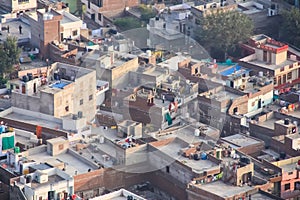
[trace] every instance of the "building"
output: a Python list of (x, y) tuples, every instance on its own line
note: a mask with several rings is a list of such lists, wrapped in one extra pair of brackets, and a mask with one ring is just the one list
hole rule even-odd
[(112, 0), (114, 1), (108, 0), (81, 0), (81, 2), (85, 5), (86, 13), (87, 16), (94, 21), (103, 26), (104, 25), (104, 16), (107, 17), (111, 17), (118, 14), (122, 13), (124, 10), (130, 7), (138, 6), (140, 1), (136, 0)]
[(299, 67), (298, 62), (295, 55), (290, 55), (288, 58), (288, 51), (289, 47), (285, 44), (274, 40), (264, 35), (258, 35), (251, 37), (247, 44), (243, 44), (242, 47), (249, 50), (252, 54), (239, 60), (239, 64), (250, 69), (251, 69), (257, 73), (261, 71), (261, 72), (270, 77), (274, 77), (274, 82), (275, 94), (282, 93), (287, 90), (292, 86), (299, 82)]
[(19, 177), (19, 181), (15, 183), (15, 187), (19, 187), (19, 189), (23, 192), (27, 200), (42, 199), (52, 199), (56, 200), (71, 197), (74, 193), (74, 180), (72, 177), (61, 170), (56, 168), (48, 168), (50, 169), (38, 170), (34, 171), (33, 173), (29, 173), (25, 175)]
[(51, 8), (47, 9), (39, 9), (35, 12), (30, 12), (25, 14), (25, 17), (28, 21), (31, 27), (31, 42), (30, 42), (32, 46), (38, 48), (40, 51), (40, 57), (45, 59), (50, 57), (49, 44), (54, 41), (59, 42), (63, 41), (65, 39), (79, 39), (80, 37), (81, 29), (84, 28), (82, 20), (69, 13), (68, 11), (62, 9), (61, 3), (56, 10)]
[(110, 193), (96, 197), (89, 199), (92, 200), (126, 200), (131, 199), (142, 200), (146, 200), (146, 199), (135, 194), (124, 189), (119, 189), (121, 190), (114, 191)]
[(35, 0), (1, 0), (0, 3), (0, 7), (4, 8), (6, 10), (11, 13), (22, 13), (27, 11), (34, 10), (37, 8), (37, 1)]
[(80, 118), (84, 118), (88, 121), (92, 120), (95, 116), (96, 106), (96, 73), (95, 71), (66, 64), (60, 63), (55, 63), (51, 65), (52, 66), (22, 71), (19, 72), (19, 78), (12, 83), (14, 86), (12, 93), (12, 105), (15, 107), (53, 116), (57, 118), (60, 118), (70, 114), (76, 115)]
[(279, 180), (279, 187), (275, 188), (275, 189), (279, 190), (279, 196), (284, 199), (289, 199), (298, 197), (300, 192), (299, 193), (300, 182), (299, 165), (299, 161), (300, 157), (295, 157), (291, 158), (274, 162), (272, 164), (278, 167), (281, 171), (281, 177)]

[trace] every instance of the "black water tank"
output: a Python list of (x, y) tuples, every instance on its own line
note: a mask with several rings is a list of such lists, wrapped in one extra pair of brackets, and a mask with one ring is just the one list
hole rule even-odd
[(285, 159), (286, 157), (286, 153), (284, 152), (280, 152), (280, 157), (281, 159)]
[(25, 74), (22, 78), (23, 82), (27, 82), (28, 80), (27, 74), (26, 76)]
[(197, 152), (196, 155), (195, 153), (193, 157), (194, 159), (195, 160), (200, 160), (200, 156)]
[(284, 124), (287, 125), (289, 125), (289, 119), (287, 118), (284, 119)]
[(27, 73), (27, 76), (29, 81), (32, 80), (33, 80), (33, 74), (31, 73)]
[(31, 183), (32, 182), (32, 178), (29, 174), (27, 177), (26, 175), (26, 183)]

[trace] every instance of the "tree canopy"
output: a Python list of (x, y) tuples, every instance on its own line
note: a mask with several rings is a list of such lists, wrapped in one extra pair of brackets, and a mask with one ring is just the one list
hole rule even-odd
[(125, 17), (121, 18), (115, 19), (113, 23), (123, 31), (129, 30), (131, 29), (140, 28), (142, 24), (138, 19), (131, 17)]
[(146, 6), (148, 5), (141, 4), (139, 7), (139, 9), (141, 13), (141, 20), (146, 22), (147, 23), (148, 23), (150, 18), (152, 18), (156, 16), (156, 12), (150, 7)]
[(300, 48), (300, 10), (294, 7), (292, 9), (288, 11), (284, 11), (282, 14), (283, 18), (283, 22), (280, 29), (280, 39), (285, 42), (287, 42), (296, 46)]
[(8, 36), (6, 40), (1, 44), (0, 45), (0, 76), (2, 76), (6, 73), (9, 73), (13, 71), (13, 69), (14, 65), (19, 63), (19, 59), (21, 51), (17, 44), (17, 39), (16, 37)]
[(251, 35), (253, 31), (254, 26), (252, 20), (245, 15), (239, 12), (235, 11), (224, 12), (218, 9), (218, 11), (200, 19), (199, 20), (200, 25), (198, 29), (196, 29), (195, 36), (196, 40), (202, 45), (203, 45), (209, 50), (213, 57), (220, 58), (220, 56), (216, 55), (212, 55), (216, 52), (222, 53), (226, 57), (227, 53), (235, 51), (238, 43), (247, 40)]

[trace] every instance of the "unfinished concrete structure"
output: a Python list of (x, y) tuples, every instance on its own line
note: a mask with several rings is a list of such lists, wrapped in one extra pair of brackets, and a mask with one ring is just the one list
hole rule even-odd
[(80, 118), (84, 117), (88, 121), (94, 118), (96, 110), (96, 73), (95, 71), (78, 67), (61, 63), (55, 63), (48, 67), (24, 71), (20, 71), (19, 74), (20, 79), (15, 80), (12, 95), (12, 105), (15, 107), (49, 115), (59, 118), (70, 114), (74, 114)]

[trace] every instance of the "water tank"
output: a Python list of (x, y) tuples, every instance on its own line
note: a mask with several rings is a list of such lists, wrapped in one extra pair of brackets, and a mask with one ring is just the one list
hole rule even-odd
[(31, 73), (27, 73), (28, 78), (29, 82), (31, 80), (33, 80), (33, 74)]
[(147, 50), (146, 52), (148, 57), (150, 57), (152, 55), (151, 50)]
[(54, 80), (59, 80), (59, 76), (57, 72), (54, 72)]
[(32, 178), (29, 174), (27, 177), (26, 175), (26, 183), (31, 183), (32, 182)]
[(296, 126), (298, 126), (298, 122), (297, 121), (293, 121), (293, 124)]
[(196, 153), (196, 155), (195, 153), (193, 157), (194, 159), (195, 160), (200, 160), (200, 155)]
[(289, 120), (290, 119), (286, 118), (284, 120), (284, 125), (289, 125)]
[(27, 82), (28, 80), (28, 76), (26, 75), (25, 74), (22, 78), (23, 82)]
[(263, 72), (261, 71), (259, 71), (258, 75), (260, 76), (258, 77), (263, 77)]
[(82, 111), (78, 111), (78, 118), (82, 118), (83, 116), (83, 112)]
[(102, 145), (104, 142), (104, 138), (105, 137), (101, 136), (99, 141)]
[(199, 129), (195, 129), (194, 134), (194, 136), (199, 137), (200, 135), (200, 130)]
[(207, 160), (207, 154), (204, 152), (202, 152), (201, 155), (201, 160)]
[(20, 153), (20, 149), (17, 145), (14, 149), (14, 153), (17, 153), (15, 154)]
[(285, 159), (286, 157), (286, 153), (284, 152), (280, 152), (280, 157), (281, 159)]

